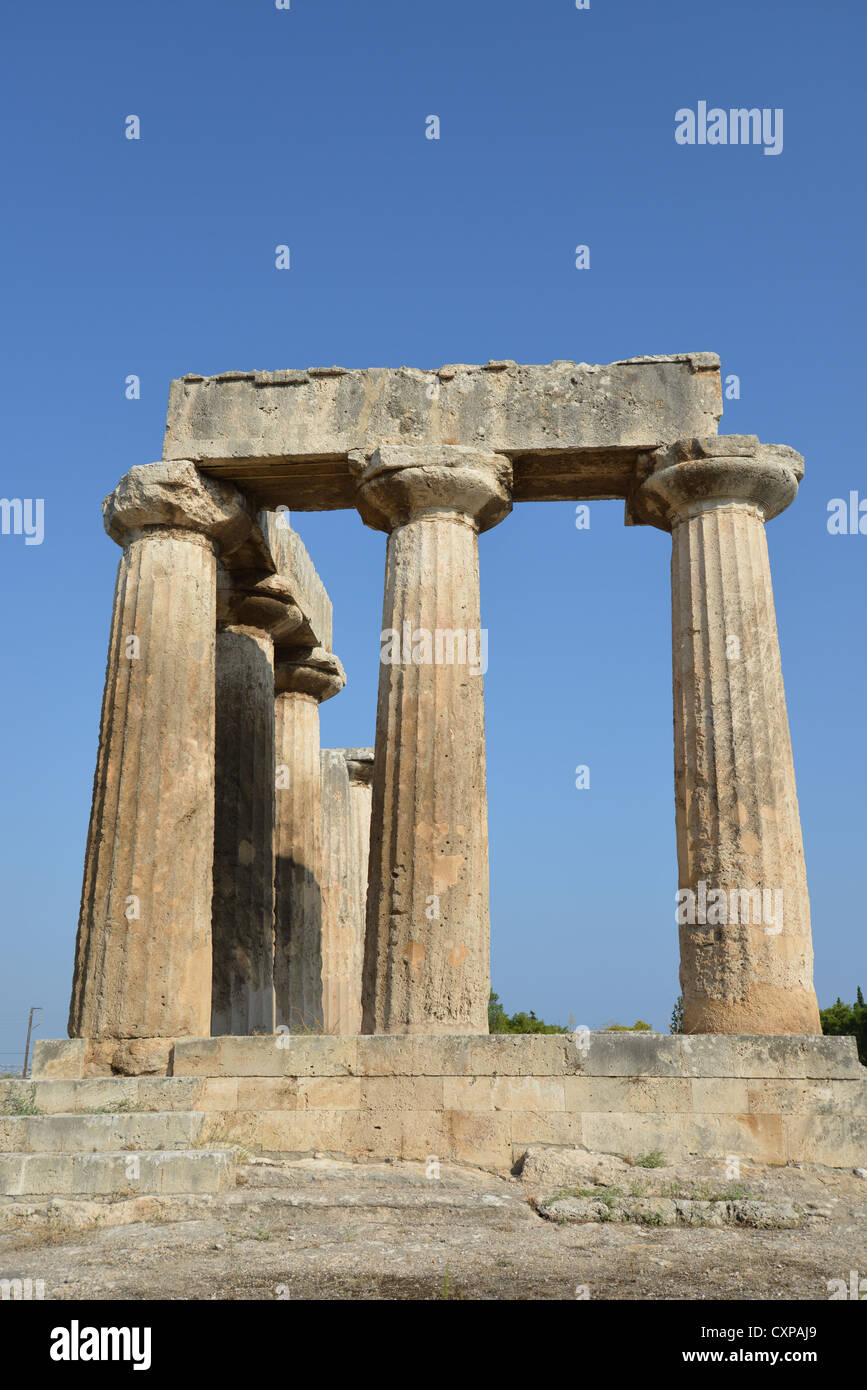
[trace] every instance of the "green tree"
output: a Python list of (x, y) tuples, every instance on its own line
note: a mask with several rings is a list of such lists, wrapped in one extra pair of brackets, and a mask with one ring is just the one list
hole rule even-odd
[(527, 1034), (562, 1034), (569, 1030), (563, 1026), (547, 1024), (537, 1018), (534, 1012), (517, 1012), (509, 1017), (500, 1002), (499, 996), (491, 990), (488, 1009), (489, 1032), (494, 1033)]
[(683, 996), (681, 994), (677, 996), (670, 1020), (670, 1033), (674, 1034), (683, 1033)]
[(855, 1035), (859, 1058), (863, 1065), (867, 1065), (867, 1007), (860, 985), (856, 992), (856, 1001), (852, 1006), (844, 1004), (839, 997), (833, 1005), (819, 1012), (824, 1035)]

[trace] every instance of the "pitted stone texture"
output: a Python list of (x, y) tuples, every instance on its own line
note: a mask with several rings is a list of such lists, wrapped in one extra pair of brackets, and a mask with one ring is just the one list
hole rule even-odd
[(85, 1075), (85, 1063), (88, 1051), (88, 1040), (81, 1038), (66, 1038), (62, 1039), (34, 1039), (32, 1052), (31, 1077), (74, 1079)]
[(685, 435), (707, 435), (715, 430), (722, 408), (718, 357), (710, 352), (641, 358), (601, 365), (560, 361), (545, 365), (522, 365), (507, 360), (480, 365), (456, 364), (426, 371), (411, 368), (356, 370), (335, 368), (269, 372), (232, 372), (209, 378), (191, 375), (172, 383), (164, 448), (165, 458), (193, 458), (213, 474), (232, 478), (250, 492), (262, 507), (286, 506), (312, 510), (354, 506), (354, 485), (346, 460), (353, 451), (368, 453), (382, 444), (438, 445), (458, 442), (510, 455), (515, 463), (515, 500), (626, 496), (638, 454)]
[(212, 866), (214, 809), (215, 555), (213, 541), (193, 530), (146, 529), (127, 543), (118, 571), (84, 879), (69, 1027), (71, 1035), (99, 1039), (155, 1038), (200, 1035), (210, 1027)]
[[(509, 510), (507, 461), (494, 455), (432, 449), (427, 464), (420, 450), (381, 450), (361, 476), (359, 507), (368, 524), (393, 526), (387, 543), (383, 634), (397, 634), (400, 659), (381, 661), (371, 823), (370, 872), (363, 992), (363, 1026), (365, 1033), (486, 1033), (489, 986), (489, 903), (483, 688), (482, 668), (468, 664), (470, 639), (481, 653), (477, 525), (491, 525)], [(404, 647), (407, 633), (426, 632), (430, 640), (441, 631), (465, 635), (464, 661), (443, 659), (433, 644), (420, 661), (409, 659)]]
[(26, 1114), (28, 1110), (39, 1116), (61, 1114), (98, 1113), (103, 1116), (130, 1113), (151, 1113), (188, 1112), (207, 1108), (199, 1103), (204, 1087), (203, 1079), (195, 1077), (171, 1077), (164, 1074), (159, 1077), (136, 1077), (36, 1078), (28, 1081), (0, 1082), (0, 1116)]
[(554, 1197), (537, 1201), (536, 1208), (542, 1216), (561, 1224), (599, 1222), (635, 1222), (642, 1225), (665, 1226), (680, 1225), (710, 1227), (737, 1226), (768, 1230), (795, 1229), (802, 1225), (802, 1217), (790, 1201), (705, 1200), (679, 1199), (649, 1196), (640, 1198), (608, 1196), (606, 1200), (596, 1197)]
[(361, 1033), (361, 984), (364, 947), (373, 750), (351, 749), (321, 750), (322, 797), (322, 934), (324, 1031), (352, 1035)]
[(202, 475), (191, 460), (183, 459), (133, 467), (103, 503), (104, 526), (109, 535), (123, 545), (130, 535), (150, 527), (170, 528), (193, 531), (209, 537), (226, 553), (235, 550), (246, 540), (254, 525), (253, 513), (244, 496), (233, 485)]
[[(867, 1071), (859, 1065), (853, 1038), (591, 1034), (570, 1036), (358, 1037), (296, 1036), (185, 1039), (175, 1043), (171, 1077), (14, 1081), (0, 1082), (0, 1111), (15, 1118), (6, 1142), (20, 1129), (35, 1144), (40, 1126), (20, 1124), (22, 1109), (66, 1112), (59, 1123), (60, 1145), (95, 1142), (86, 1123), (77, 1130), (70, 1116), (97, 1108), (110, 1113), (92, 1118), (100, 1144), (116, 1118), (128, 1142), (176, 1142), (176, 1112), (203, 1111), (206, 1117), (196, 1142), (243, 1145), (267, 1153), (334, 1152), (355, 1158), (444, 1157), (508, 1170), (532, 1146), (557, 1145), (638, 1159), (657, 1148), (671, 1164), (691, 1154), (723, 1160), (731, 1154), (769, 1164), (822, 1163), (837, 1167), (863, 1166), (867, 1144)], [(59, 1049), (42, 1049), (57, 1065)], [(717, 1066), (702, 1066), (716, 1049)]]
[(225, 1191), (235, 1185), (235, 1155), (227, 1150), (177, 1150), (103, 1152), (0, 1154), (0, 1195), (124, 1194), (128, 1196), (149, 1194), (214, 1193)]
[[(750, 923), (681, 927), (684, 1027), (692, 1032), (821, 1032), (813, 983), (810, 915), (800, 822), (764, 525), (752, 511), (726, 505), (684, 522), (673, 531), (673, 604), (676, 771), (680, 885), (695, 890), (700, 880), (724, 891), (769, 889), (771, 912), (756, 913), (751, 900)], [(739, 660), (727, 659), (726, 639), (734, 634), (740, 642)], [(782, 924), (777, 919), (777, 901), (782, 901)]]
[(275, 652), (275, 688), (278, 694), (289, 694), (315, 700), (318, 704), (338, 694), (344, 687), (346, 679), (342, 665), (335, 655), (321, 647), (305, 648), (295, 646)]
[(684, 1027), (687, 1033), (819, 1033), (821, 1029), (813, 983), (810, 917), (800, 822), (764, 522), (794, 497), (803, 462), (794, 451), (758, 445), (752, 436), (673, 445), (640, 490), (639, 509), (664, 505), (672, 536), (672, 605), (676, 810), (680, 889), (692, 892), (696, 918), (701, 892), (724, 891), (726, 910), (702, 910), (709, 921), (683, 922), (680, 927)]
[(308, 652), (279, 652), (275, 670), (275, 730), (276, 782), (275, 836), (275, 980), (277, 1024), (295, 1031), (320, 1031), (324, 1023), (323, 992), (323, 920), (321, 796), (319, 703), (342, 690), (345, 679), (339, 660), (319, 647)]
[(203, 1130), (204, 1117), (201, 1113), (173, 1111), (165, 1112), (152, 1111), (136, 1114), (119, 1112), (114, 1114), (60, 1113), (45, 1115), (11, 1116), (0, 1114), (0, 1153), (44, 1153), (104, 1152), (122, 1149), (182, 1149), (194, 1145)]
[(628, 503), (629, 519), (670, 530), (676, 522), (705, 508), (727, 502), (754, 506), (765, 521), (774, 518), (793, 501), (804, 474), (804, 459), (798, 452), (786, 446), (762, 443), (754, 435), (713, 435), (700, 438), (681, 439), (654, 452), (646, 466), (649, 472)]
[(141, 1037), (121, 1041), (114, 1039), (103, 1041), (88, 1039), (82, 1066), (82, 1075), (118, 1076), (123, 1077), (165, 1075), (170, 1068), (174, 1039), (170, 1037)]
[(292, 584), (279, 574), (265, 574), (259, 570), (228, 569), (220, 563), (217, 575), (217, 619), (220, 626), (255, 627), (268, 634), (275, 645), (294, 641), (305, 631), (303, 614), (295, 602)]
[[(175, 1076), (274, 1076), (296, 1074), (323, 1076), (448, 1076), (465, 1078), (470, 1085), (483, 1078), (556, 1076), (579, 1082), (592, 1078), (680, 1080), (699, 1083), (750, 1081), (750, 1092), (760, 1104), (772, 1096), (775, 1081), (798, 1081), (811, 1105), (820, 1098), (840, 1111), (843, 1107), (834, 1088), (835, 1082), (859, 1081), (867, 1101), (867, 1070), (859, 1063), (855, 1039), (849, 1036), (788, 1036), (629, 1034), (603, 1031), (560, 1035), (372, 1036), (345, 1038), (297, 1036), (177, 1039), (164, 1068)], [(95, 1074), (90, 1069), (102, 1046), (87, 1039), (42, 1040), (34, 1044), (33, 1079), (0, 1081), (0, 1102), (7, 1096), (34, 1099), (44, 1108), (42, 1087), (63, 1087)], [(98, 1084), (127, 1099), (161, 1085), (160, 1077), (113, 1077), (104, 1072)], [(743, 1091), (737, 1098), (740, 1106), (747, 1095)], [(77, 1108), (66, 1100), (61, 1108)]]
[(218, 1035), (275, 1031), (275, 1004), (273, 971), (274, 921), (275, 732), (273, 638), (260, 628), (228, 627), (218, 633), (216, 643), (216, 762), (212, 929), (213, 941), (213, 988), (211, 1032)]
[(469, 521), (479, 533), (497, 524), (510, 512), (512, 503), (509, 490), (512, 480), (511, 463), (503, 455), (458, 445), (423, 448), (403, 445), (388, 445), (377, 448), (370, 458), (359, 454), (349, 461), (359, 481), (358, 509), (367, 526), (388, 532), (426, 516), (455, 514)]

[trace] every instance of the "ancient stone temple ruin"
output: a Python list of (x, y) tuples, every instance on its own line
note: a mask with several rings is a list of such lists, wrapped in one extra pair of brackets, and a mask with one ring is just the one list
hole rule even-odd
[[(764, 526), (796, 498), (804, 461), (791, 447), (718, 432), (721, 398), (718, 358), (704, 353), (588, 364), (450, 366), (431, 372), (403, 369), (236, 372), (173, 382), (162, 462), (132, 467), (103, 505), (107, 532), (120, 547), (67, 1042), (38, 1044), (34, 1076), (61, 1081), (127, 1078), (125, 1085), (186, 1087), (184, 1105), (265, 1150), (452, 1157), (509, 1166), (527, 1143), (588, 1143), (622, 1152), (634, 1144), (700, 1153), (753, 1152), (769, 1161), (847, 1154), (865, 1139), (864, 1084), (851, 1039), (822, 1039), (813, 984), (809, 901)], [(467, 656), (481, 629), (478, 538), (520, 504), (623, 498), (628, 525), (649, 525), (671, 533), (674, 762), (684, 1035), (625, 1038), (602, 1034), (488, 1038), (489, 906), (483, 683)], [(294, 511), (356, 508), (365, 524), (386, 534), (382, 634), (394, 633), (392, 659), (380, 661), (375, 748), (320, 749), (319, 704), (340, 694), (346, 676), (332, 645), (332, 605), (290, 520)], [(446, 634), (445, 660), (414, 656), (417, 633)]]

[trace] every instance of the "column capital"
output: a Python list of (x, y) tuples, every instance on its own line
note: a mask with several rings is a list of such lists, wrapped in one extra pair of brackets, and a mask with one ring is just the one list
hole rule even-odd
[(310, 697), (319, 704), (339, 693), (345, 687), (346, 679), (341, 662), (334, 654), (320, 647), (282, 650), (276, 653), (275, 670), (275, 690), (278, 695), (286, 693), (298, 694)]
[(511, 509), (512, 466), (506, 455), (472, 447), (453, 445), (381, 445), (372, 455), (350, 454), (350, 466), (358, 482), (356, 504), (365, 524), (372, 528), (390, 532), (398, 526), (432, 515), (452, 514), (469, 521), (478, 532), (489, 529), (504, 519)]
[(647, 468), (627, 502), (627, 523), (652, 525), (669, 531), (680, 522), (709, 508), (737, 504), (755, 507), (764, 521), (772, 519), (793, 501), (804, 473), (804, 459), (798, 452), (787, 446), (761, 443), (755, 435), (712, 435), (693, 438), (682, 438), (647, 455)]
[(246, 540), (255, 523), (253, 512), (244, 495), (234, 485), (201, 474), (193, 462), (181, 460), (156, 462), (132, 467), (103, 503), (104, 526), (110, 537), (123, 547), (143, 532), (154, 530), (189, 531), (208, 539), (224, 554), (234, 551)]
[(249, 627), (263, 630), (273, 638), (276, 644), (284, 643), (303, 625), (304, 617), (294, 598), (292, 586), (279, 574), (262, 575), (261, 571), (241, 570), (230, 571), (219, 564), (217, 582), (217, 620), (220, 627)]
[(372, 784), (374, 765), (374, 748), (345, 748), (341, 750), (345, 761), (350, 784), (363, 785), (368, 786)]

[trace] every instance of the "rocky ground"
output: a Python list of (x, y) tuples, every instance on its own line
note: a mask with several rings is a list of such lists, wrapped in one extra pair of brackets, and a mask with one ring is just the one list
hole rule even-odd
[(521, 1175), (509, 1177), (444, 1164), (436, 1174), (415, 1163), (364, 1164), (322, 1159), (244, 1164), (237, 1190), (212, 1197), (136, 1197), (92, 1200), (0, 1199), (0, 1278), (42, 1280), (46, 1299), (270, 1300), (274, 1299), (413, 1300), (707, 1299), (758, 1300), (827, 1299), (829, 1281), (867, 1273), (867, 1174), (816, 1167), (765, 1168), (744, 1163), (736, 1182), (719, 1162), (697, 1161), (672, 1167), (637, 1167), (608, 1156), (545, 1148), (530, 1151)]

